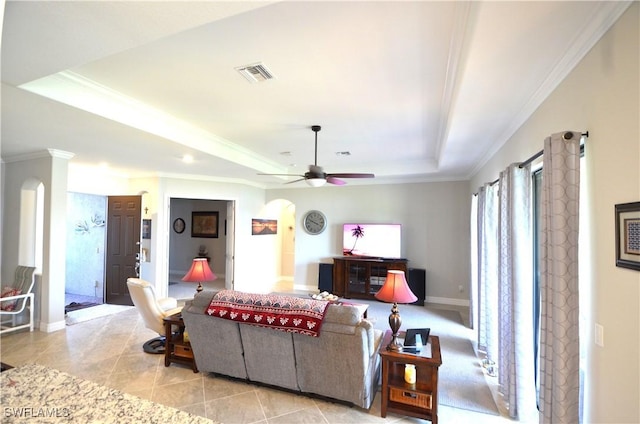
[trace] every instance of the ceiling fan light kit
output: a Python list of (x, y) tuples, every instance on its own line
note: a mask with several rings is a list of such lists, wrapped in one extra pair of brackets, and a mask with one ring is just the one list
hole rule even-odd
[(308, 178), (307, 180), (306, 178), (306, 183), (310, 186), (315, 187), (319, 187), (324, 185), (327, 181), (326, 179), (322, 178)]
[[(284, 183), (289, 184), (304, 180), (310, 187), (318, 187), (322, 186), (327, 182), (334, 185), (344, 185), (347, 183), (339, 178), (375, 178), (374, 174), (370, 173), (335, 173), (329, 174), (324, 172), (322, 167), (317, 165), (317, 134), (321, 129), (321, 125), (314, 125), (310, 127), (315, 134), (314, 164), (309, 166), (309, 170), (304, 175), (292, 174), (260, 174), (258, 175), (285, 176), (296, 176), (302, 178)], [(347, 152), (339, 152), (342, 154), (346, 153), (351, 154)]]

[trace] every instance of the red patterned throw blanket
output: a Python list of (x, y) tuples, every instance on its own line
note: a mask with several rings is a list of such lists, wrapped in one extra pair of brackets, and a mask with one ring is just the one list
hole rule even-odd
[(231, 290), (222, 290), (215, 294), (206, 311), (208, 315), (216, 317), (259, 326), (271, 328), (282, 331), (298, 333), (318, 337), (324, 316), (329, 302), (321, 300), (307, 299), (281, 295), (247, 293)]

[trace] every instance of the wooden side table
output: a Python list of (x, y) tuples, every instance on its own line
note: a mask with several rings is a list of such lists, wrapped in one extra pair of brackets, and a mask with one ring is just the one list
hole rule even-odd
[[(380, 352), (382, 363), (382, 386), (381, 417), (386, 417), (387, 412), (391, 412), (429, 420), (434, 424), (438, 421), (437, 411), (438, 405), (438, 373), (439, 367), (442, 363), (438, 336), (430, 336), (427, 344), (418, 353), (400, 352), (394, 352), (385, 350), (392, 337), (391, 331), (387, 331), (383, 339)], [(414, 364), (416, 369), (416, 381), (413, 385), (404, 381), (405, 364)]]
[[(180, 313), (164, 318), (165, 332), (166, 341), (165, 344), (165, 366), (168, 367), (172, 362), (181, 363), (187, 365), (191, 365), (194, 373), (198, 372), (195, 360), (191, 346), (189, 342), (184, 340), (185, 327), (184, 322)], [(173, 332), (174, 327), (178, 328), (177, 332)]]

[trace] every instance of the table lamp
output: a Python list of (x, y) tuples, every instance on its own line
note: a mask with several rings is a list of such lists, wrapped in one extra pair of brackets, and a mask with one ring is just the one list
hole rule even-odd
[(197, 282), (198, 286), (196, 290), (196, 294), (203, 291), (202, 282), (210, 281), (214, 281), (217, 277), (211, 270), (208, 264), (207, 258), (195, 258), (193, 260), (191, 268), (185, 276), (180, 280), (187, 282)]
[(389, 320), (389, 324), (392, 331), (392, 339), (387, 348), (387, 350), (398, 352), (402, 351), (402, 346), (398, 340), (398, 334), (401, 324), (401, 319), (397, 304), (400, 303), (414, 303), (417, 299), (409, 287), (406, 280), (404, 271), (396, 270), (388, 270), (386, 279), (381, 289), (375, 294), (375, 298), (386, 303), (393, 303)]

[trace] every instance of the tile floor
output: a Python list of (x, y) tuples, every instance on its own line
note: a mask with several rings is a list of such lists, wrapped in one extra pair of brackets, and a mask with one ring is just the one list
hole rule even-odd
[[(65, 330), (50, 333), (38, 332), (21, 332), (3, 335), (0, 340), (0, 357), (3, 362), (16, 366), (33, 362), (56, 368), (69, 373), (131, 394), (215, 420), (224, 423), (374, 423), (419, 423), (427, 421), (390, 414), (384, 419), (380, 417), (380, 392), (376, 397), (372, 407), (369, 411), (339, 404), (202, 373), (194, 373), (187, 367), (174, 364), (165, 368), (162, 355), (150, 355), (142, 351), (142, 343), (156, 335), (145, 327), (136, 310), (127, 311), (66, 327)], [(490, 424), (511, 422), (507, 418), (468, 411), (440, 405), (439, 418), (442, 423), (485, 423)]]

